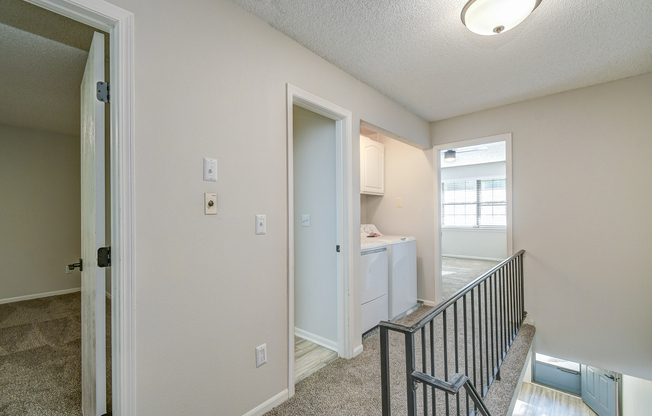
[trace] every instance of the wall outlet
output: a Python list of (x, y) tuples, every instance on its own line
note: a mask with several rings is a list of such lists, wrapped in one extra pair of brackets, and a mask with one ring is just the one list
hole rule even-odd
[(397, 206), (396, 204), (397, 207), (402, 207), (402, 198), (397, 198), (396, 202)]
[(266, 344), (263, 344), (255, 348), (256, 358), (256, 366), (257, 368), (266, 363), (267, 361)]

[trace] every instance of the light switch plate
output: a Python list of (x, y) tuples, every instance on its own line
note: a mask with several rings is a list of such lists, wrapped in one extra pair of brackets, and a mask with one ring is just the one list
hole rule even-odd
[(266, 233), (266, 215), (256, 215), (256, 219), (255, 232), (256, 235), (265, 235)]
[(215, 193), (205, 193), (204, 196), (205, 196), (204, 201), (204, 207), (205, 215), (216, 215), (217, 213), (217, 194)]
[(397, 198), (397, 207), (402, 207), (402, 198)]
[(267, 362), (266, 344), (263, 344), (257, 347), (256, 348), (256, 367), (259, 367)]
[(303, 214), (302, 217), (302, 221), (301, 223), (302, 227), (310, 227), (311, 225), (311, 219), (310, 214)]
[(203, 177), (204, 181), (212, 181), (217, 182), (217, 159), (211, 158), (203, 158)]

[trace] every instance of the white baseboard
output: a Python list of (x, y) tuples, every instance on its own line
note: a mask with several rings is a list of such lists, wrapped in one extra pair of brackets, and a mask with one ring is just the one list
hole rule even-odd
[(421, 299), (418, 299), (418, 303), (419, 302), (423, 303), (424, 306), (428, 306), (433, 307), (437, 305), (435, 302)]
[(337, 352), (338, 352), (338, 345), (336, 341), (332, 341), (325, 338), (312, 333), (306, 331), (299, 328), (295, 327), (295, 334), (296, 336), (307, 340), (316, 344)]
[(353, 353), (351, 357), (352, 358), (353, 358), (359, 355), (363, 352), (363, 346), (361, 343), (360, 345), (355, 348), (354, 347)]
[(82, 291), (80, 286), (79, 288), (75, 288), (56, 291), (42, 293), (22, 296), (2, 299), (0, 299), (0, 304), (4, 304), (35, 299), (48, 297), (67, 294), (73, 293)]
[(496, 261), (500, 262), (506, 259), (496, 258), (484, 257), (470, 256), (460, 255), (442, 254), (442, 257), (446, 257), (457, 258), (466, 259), (483, 260)]
[(245, 414), (242, 416), (258, 416), (262, 415), (277, 406), (289, 399), (289, 395), (288, 388), (284, 390)]

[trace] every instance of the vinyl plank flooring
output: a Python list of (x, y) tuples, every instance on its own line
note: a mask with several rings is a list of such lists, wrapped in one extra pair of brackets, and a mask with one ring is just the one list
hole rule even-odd
[(299, 382), (320, 369), (324, 367), (338, 358), (338, 353), (304, 339), (295, 336), (295, 382)]
[(568, 394), (541, 386), (529, 383), (523, 383), (513, 414), (515, 416), (598, 416), (579, 397)]

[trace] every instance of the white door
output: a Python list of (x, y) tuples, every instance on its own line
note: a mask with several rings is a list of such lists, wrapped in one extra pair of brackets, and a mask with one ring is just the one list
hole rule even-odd
[(616, 383), (615, 381), (617, 374), (613, 372), (585, 365), (581, 365), (581, 395), (583, 400), (600, 416), (616, 416)]
[(97, 99), (97, 81), (104, 81), (104, 35), (95, 32), (92, 42), (81, 86), (81, 163), (82, 263), (82, 412), (84, 416), (100, 416), (106, 414), (106, 367), (105, 270), (97, 266), (97, 250), (105, 244), (105, 151), (105, 104)]

